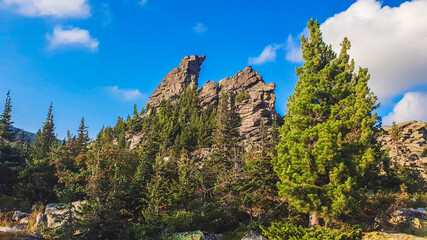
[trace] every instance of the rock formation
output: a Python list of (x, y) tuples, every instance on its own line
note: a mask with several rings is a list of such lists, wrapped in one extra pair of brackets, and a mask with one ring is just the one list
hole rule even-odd
[(173, 99), (183, 92), (187, 87), (192, 86), (198, 86), (198, 81), (199, 73), (201, 69), (200, 67), (204, 60), (206, 56), (196, 56), (187, 56), (183, 58), (179, 66), (171, 71), (166, 76), (150, 97), (147, 106), (158, 107), (162, 100)]
[[(240, 129), (241, 136), (245, 139), (257, 140), (258, 132), (258, 126), (262, 120), (266, 126), (271, 125), (272, 121), (272, 116), (276, 115), (275, 106), (275, 102), (276, 98), (274, 93), (275, 87), (274, 83), (266, 83), (260, 75), (250, 67), (247, 67), (230, 78), (226, 78), (218, 82), (208, 81), (205, 85), (198, 89), (200, 105), (203, 109), (210, 104), (217, 106), (219, 98), (224, 92), (233, 92), (237, 97), (237, 101), (236, 105), (242, 122)], [(206, 56), (193, 56), (185, 56), (178, 67), (169, 72), (151, 96), (147, 106), (158, 107), (162, 100), (175, 99), (186, 89), (191, 86), (198, 86), (198, 79), (202, 64)], [(138, 139), (131, 140), (131, 147), (135, 147), (137, 142), (141, 141), (142, 135), (137, 133)]]
[(378, 140), (384, 150), (388, 151), (391, 160), (399, 164), (414, 167), (425, 173), (427, 166), (427, 123), (423, 121), (409, 121), (396, 124), (398, 131), (397, 137), (393, 139), (392, 134), (393, 130), (391, 126), (383, 126), (383, 133)]
[(275, 108), (275, 104), (276, 98), (274, 93), (275, 87), (274, 83), (267, 84), (259, 74), (250, 67), (247, 67), (243, 70), (238, 72), (235, 76), (221, 80), (218, 85), (218, 89), (219, 97), (224, 92), (235, 92), (237, 102), (236, 104), (241, 121), (240, 134), (245, 139), (257, 140), (258, 134), (258, 127), (263, 120), (265, 125), (271, 125), (273, 117), (276, 113)]
[(226, 92), (233, 92), (236, 96), (237, 101), (236, 105), (241, 121), (240, 133), (243, 138), (256, 140), (258, 135), (257, 130), (261, 120), (262, 119), (266, 125), (271, 125), (272, 121), (272, 116), (276, 114), (275, 107), (275, 102), (276, 98), (274, 93), (275, 87), (274, 83), (267, 84), (259, 74), (250, 67), (247, 67), (243, 70), (238, 72), (235, 76), (221, 80), (218, 85), (216, 82), (208, 82), (199, 89), (200, 106), (204, 108), (209, 104), (217, 105), (219, 97)]

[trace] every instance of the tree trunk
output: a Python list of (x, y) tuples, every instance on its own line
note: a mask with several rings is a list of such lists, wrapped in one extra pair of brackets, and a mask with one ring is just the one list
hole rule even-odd
[(309, 228), (312, 228), (316, 226), (319, 226), (319, 221), (318, 217), (317, 212), (311, 212), (309, 216)]

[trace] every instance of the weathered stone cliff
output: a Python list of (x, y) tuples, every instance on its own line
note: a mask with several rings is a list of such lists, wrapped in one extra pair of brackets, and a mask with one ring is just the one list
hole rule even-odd
[(383, 133), (378, 140), (384, 150), (388, 151), (390, 159), (394, 162), (399, 164), (413, 167), (425, 173), (427, 169), (427, 123), (423, 121), (409, 121), (396, 124), (397, 130), (393, 138), (393, 130), (391, 126), (383, 126)]
[[(262, 120), (266, 126), (271, 125), (272, 121), (272, 116), (276, 114), (275, 107), (275, 102), (276, 98), (274, 93), (275, 87), (275, 83), (266, 83), (260, 75), (250, 67), (247, 67), (230, 78), (226, 78), (218, 82), (209, 81), (203, 86), (198, 89), (199, 95), (199, 105), (203, 108), (210, 104), (217, 106), (220, 95), (226, 92), (231, 92), (238, 96), (236, 105), (242, 123), (239, 129), (242, 137), (245, 139), (257, 140), (258, 126)], [(198, 79), (202, 64), (205, 59), (205, 56), (193, 56), (185, 56), (178, 67), (169, 72), (151, 96), (147, 106), (158, 107), (162, 99), (176, 99), (187, 88), (191, 86), (198, 86)]]
[(187, 56), (183, 58), (179, 66), (171, 71), (166, 76), (150, 97), (147, 106), (158, 107), (161, 101), (175, 98), (184, 91), (187, 87), (192, 86), (198, 86), (199, 73), (201, 69), (200, 67), (204, 60), (205, 60), (205, 56), (196, 56)]

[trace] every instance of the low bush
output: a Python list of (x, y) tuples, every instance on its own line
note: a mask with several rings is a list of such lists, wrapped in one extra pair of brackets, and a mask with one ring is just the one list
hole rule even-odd
[(294, 240), (321, 240), (325, 239), (344, 240), (358, 240), (362, 239), (362, 233), (361, 229), (355, 228), (348, 226), (344, 226), (339, 229), (333, 229), (325, 227), (307, 228), (289, 223), (284, 221), (282, 222), (273, 222), (270, 227), (266, 228), (262, 228), (264, 236), (271, 240), (281, 240), (285, 239)]

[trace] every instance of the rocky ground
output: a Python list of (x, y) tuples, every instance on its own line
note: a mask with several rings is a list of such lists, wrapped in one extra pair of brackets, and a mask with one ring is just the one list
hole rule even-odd
[(376, 232), (372, 232), (370, 233), (366, 233), (366, 234), (363, 238), (363, 240), (425, 240), (426, 238), (419, 237), (411, 235), (399, 233), (394, 233)]

